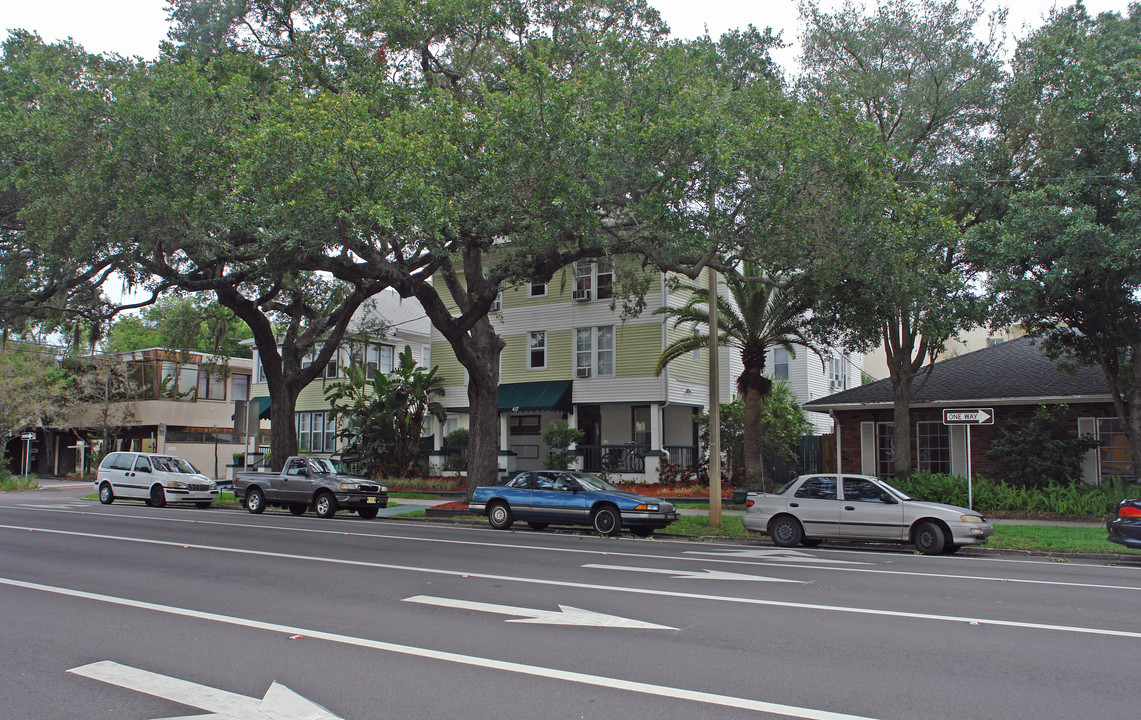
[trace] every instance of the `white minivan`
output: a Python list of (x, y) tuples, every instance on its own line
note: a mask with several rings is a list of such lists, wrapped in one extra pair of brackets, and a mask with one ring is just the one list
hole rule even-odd
[(218, 495), (216, 482), (201, 473), (186, 459), (171, 455), (137, 452), (113, 452), (105, 457), (99, 467), (95, 484), (101, 504), (111, 504), (116, 499), (141, 499), (149, 506), (162, 507), (169, 503), (192, 503), (201, 508), (209, 507)]

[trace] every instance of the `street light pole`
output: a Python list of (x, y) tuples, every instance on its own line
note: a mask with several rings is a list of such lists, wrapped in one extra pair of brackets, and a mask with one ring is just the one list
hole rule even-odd
[(708, 268), (709, 320), (709, 435), (710, 451), (709, 474), (709, 524), (715, 527), (720, 525), (722, 519), (721, 496), (720, 427), (719, 387), (718, 328), (718, 309), (717, 274), (715, 270)]

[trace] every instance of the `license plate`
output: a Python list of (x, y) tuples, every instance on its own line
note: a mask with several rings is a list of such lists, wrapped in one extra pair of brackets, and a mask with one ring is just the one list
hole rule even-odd
[(367, 498), (366, 499), (366, 503), (369, 504), (374, 504), (378, 501), (376, 497), (369, 497)]

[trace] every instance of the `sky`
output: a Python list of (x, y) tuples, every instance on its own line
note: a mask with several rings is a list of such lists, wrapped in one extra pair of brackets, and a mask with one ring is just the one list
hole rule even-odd
[[(0, 34), (6, 35), (9, 28), (35, 29), (47, 42), (71, 37), (92, 52), (111, 52), (150, 59), (157, 55), (158, 46), (167, 34), (165, 0), (113, 0), (106, 2), (91, 0), (0, 0)], [(707, 29), (715, 38), (728, 29), (752, 24), (781, 31), (786, 42), (794, 42), (800, 31), (796, 0), (649, 0), (649, 4), (658, 9), (676, 37), (691, 38), (701, 34)], [(1014, 39), (1026, 36), (1025, 26), (1037, 27), (1054, 4), (1053, 0), (1007, 0), (1001, 4), (1009, 7), (1008, 36)], [(1092, 13), (1110, 10), (1125, 13), (1129, 0), (1085, 0), (1085, 6)], [(794, 65), (798, 50), (793, 47), (775, 54), (777, 61), (788, 69)], [(987, 9), (998, 7), (1000, 0), (983, 0)], [(820, 0), (825, 9), (839, 4), (837, 0)], [(1008, 50), (1015, 44), (1010, 40)]]

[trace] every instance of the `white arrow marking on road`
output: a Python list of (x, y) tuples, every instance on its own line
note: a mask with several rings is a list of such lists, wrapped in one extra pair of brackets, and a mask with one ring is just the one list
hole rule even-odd
[(331, 712), (275, 682), (261, 700), (108, 661), (102, 661), (71, 669), (68, 672), (208, 711), (211, 714), (166, 719), (171, 720), (343, 720)]
[(677, 628), (594, 612), (563, 605), (559, 605), (559, 611), (552, 611), (434, 597), (421, 595), (404, 599), (403, 601), (436, 606), (515, 616), (522, 618), (506, 621), (516, 623), (587, 626), (635, 629), (654, 629), (677, 630)]
[(870, 563), (823, 558), (794, 550), (778, 549), (754, 548), (748, 549), (717, 551), (685, 551), (684, 554), (691, 555), (703, 555), (717, 557), (729, 557), (752, 558), (777, 561), (786, 561), (807, 562), (823, 564), (850, 565), (869, 565)]
[(804, 581), (730, 572), (706, 570), (694, 571), (622, 566), (599, 564), (584, 564), (584, 568), (604, 569), (668, 575), (675, 579), (697, 579), (774, 582), (804, 584)]

